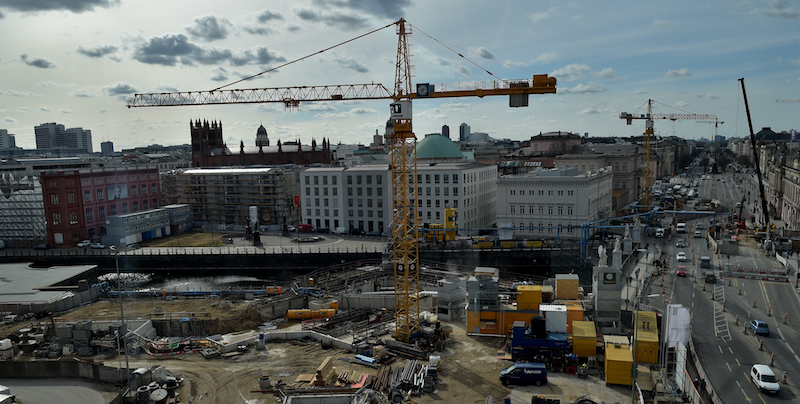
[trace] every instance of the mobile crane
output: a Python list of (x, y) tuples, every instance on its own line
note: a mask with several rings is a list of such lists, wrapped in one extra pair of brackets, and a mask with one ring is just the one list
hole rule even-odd
[[(419, 285), (418, 220), (415, 205), (417, 196), (416, 155), (416, 138), (412, 130), (412, 99), (421, 98), (480, 97), (502, 95), (509, 95), (509, 107), (527, 107), (529, 94), (555, 94), (557, 79), (546, 75), (533, 75), (532, 79), (510, 80), (476, 83), (471, 87), (457, 85), (451, 89), (446, 85), (437, 87), (428, 83), (417, 83), (413, 93), (411, 83), (412, 71), (410, 35), (412, 27), (403, 19), (360, 36), (359, 38), (395, 25), (398, 38), (395, 72), (394, 92), (390, 92), (381, 84), (288, 87), (221, 90), (225, 87), (283, 67), (311, 56), (307, 56), (210, 91), (176, 92), (137, 94), (128, 102), (127, 107), (148, 107), (283, 102), (286, 107), (297, 107), (300, 102), (391, 99), (390, 109), (394, 130), (390, 139), (393, 204), (393, 224), (392, 235), (395, 288), (395, 318), (396, 322), (395, 339), (408, 342), (420, 329), (419, 312)], [(327, 49), (346, 44), (351, 39)]]

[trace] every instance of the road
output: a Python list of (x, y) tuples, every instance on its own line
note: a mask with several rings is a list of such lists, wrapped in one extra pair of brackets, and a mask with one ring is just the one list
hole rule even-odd
[[(724, 403), (760, 402), (765, 403), (794, 402), (800, 400), (800, 301), (790, 282), (761, 280), (762, 274), (745, 272), (737, 273), (737, 277), (724, 277), (719, 268), (745, 268), (771, 270), (779, 266), (775, 258), (768, 258), (754, 242), (743, 242), (737, 255), (722, 257), (709, 251), (705, 239), (689, 237), (686, 249), (667, 246), (672, 269), (664, 278), (670, 303), (681, 303), (690, 308), (692, 315), (692, 335), (699, 355), (713, 387)], [(699, 188), (701, 197), (725, 201), (729, 207), (742, 198), (730, 175), (715, 175), (719, 179), (700, 181)], [(774, 352), (773, 370), (781, 381), (787, 373), (787, 384), (782, 384), (782, 391), (774, 396), (759, 392), (749, 379), (750, 367), (754, 364), (770, 364)], [(713, 284), (704, 284), (697, 258), (703, 255), (710, 256), (719, 281)], [(744, 334), (744, 324), (754, 319), (766, 321), (771, 331), (770, 336), (754, 336), (751, 330)], [(688, 278), (676, 278), (674, 268), (678, 265), (686, 265), (689, 274)], [(700, 221), (707, 227), (713, 219), (704, 218), (688, 222), (690, 236)], [(691, 260), (685, 263), (674, 262), (677, 251), (685, 251)], [(745, 218), (750, 214), (746, 203)], [(660, 291), (660, 282), (653, 285)], [(776, 276), (769, 279), (787, 279)]]

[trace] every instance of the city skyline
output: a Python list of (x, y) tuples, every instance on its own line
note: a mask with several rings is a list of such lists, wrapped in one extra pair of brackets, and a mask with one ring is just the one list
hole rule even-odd
[[(125, 104), (134, 93), (209, 90), (314, 53), (404, 18), (412, 25), (416, 75), (411, 82), (433, 84), (530, 78), (534, 74), (548, 74), (558, 79), (558, 95), (531, 95), (529, 108), (509, 109), (506, 96), (414, 101), (414, 130), (419, 139), (447, 124), (452, 130), (465, 121), (474, 132), (485, 132), (494, 138), (524, 140), (541, 132), (566, 131), (593, 136), (637, 136), (644, 131), (643, 121), (626, 126), (619, 112), (642, 112), (648, 97), (677, 109), (657, 104), (655, 113), (688, 112), (718, 115), (720, 136), (735, 137), (749, 134), (738, 78), (745, 77), (755, 132), (766, 125), (778, 132), (796, 127), (797, 103), (776, 103), (775, 99), (796, 99), (800, 85), (800, 58), (797, 54), (798, 4), (779, 1), (672, 3), (669, 10), (629, 1), (610, 5), (581, 2), (450, 2), (370, 1), (319, 0), (267, 2), (237, 1), (232, 3), (175, 1), (167, 4), (126, 0), (78, 0), (66, 3), (11, 1), (0, 5), (0, 36), (11, 38), (0, 51), (3, 79), (0, 83), (0, 127), (15, 135), (17, 147), (35, 148), (34, 126), (51, 121), (92, 130), (95, 151), (107, 139), (120, 149), (150, 144), (187, 144), (190, 140), (189, 122), (196, 119), (224, 122), (226, 143), (254, 145), (257, 126), (264, 125), (272, 142), (296, 139), (369, 144), (376, 129), (382, 132), (388, 117), (388, 100), (302, 103), (298, 111), (286, 111), (281, 104), (126, 109)], [(346, 45), (227, 88), (246, 88), (377, 83), (393, 88), (397, 38), (393, 26)], [(714, 124), (660, 121), (655, 126), (657, 135), (713, 139)]]

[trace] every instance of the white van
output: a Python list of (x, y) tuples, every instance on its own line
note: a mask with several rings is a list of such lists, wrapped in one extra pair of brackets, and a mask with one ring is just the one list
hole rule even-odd
[(684, 223), (678, 223), (676, 226), (676, 232), (679, 233), (685, 233), (686, 231), (686, 224)]
[(347, 228), (343, 227), (336, 227), (332, 232), (332, 233), (337, 234), (346, 234), (347, 232)]

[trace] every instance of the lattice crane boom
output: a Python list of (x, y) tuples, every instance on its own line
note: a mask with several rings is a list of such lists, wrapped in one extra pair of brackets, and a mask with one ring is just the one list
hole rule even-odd
[[(396, 323), (395, 338), (407, 342), (420, 328), (419, 311), (419, 261), (416, 201), (417, 196), (416, 153), (416, 138), (412, 129), (412, 99), (424, 98), (481, 97), (489, 96), (508, 95), (510, 107), (527, 107), (529, 94), (555, 94), (557, 79), (546, 75), (535, 75), (530, 79), (506, 80), (438, 85), (418, 84), (412, 89), (413, 63), (411, 59), (410, 41), (411, 27), (403, 18), (394, 23), (397, 29), (398, 40), (394, 91), (389, 90), (381, 84), (310, 86), (201, 91), (136, 94), (127, 104), (127, 108), (140, 107), (188, 106), (223, 104), (283, 103), (288, 107), (297, 107), (301, 102), (392, 99), (391, 114), (394, 132), (390, 135), (393, 206), (393, 263), (395, 286), (395, 317)], [(295, 62), (289, 62), (281, 67)]]
[(642, 205), (647, 206), (651, 205), (652, 164), (652, 145), (654, 137), (654, 120), (700, 120), (717, 121), (717, 116), (713, 114), (673, 113), (652, 113), (652, 104), (656, 101), (649, 99), (647, 103), (647, 112), (644, 114), (634, 114), (623, 112), (619, 115), (620, 119), (625, 119), (627, 125), (631, 125), (633, 120), (645, 120), (645, 132), (643, 136), (644, 157), (642, 173), (642, 180), (643, 184), (642, 195)]

